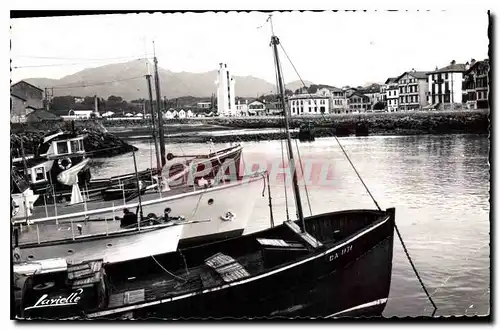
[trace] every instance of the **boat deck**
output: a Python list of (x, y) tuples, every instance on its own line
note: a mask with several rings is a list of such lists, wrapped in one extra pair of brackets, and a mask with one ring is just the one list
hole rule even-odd
[(212, 286), (219, 285), (244, 277), (252, 276), (264, 270), (264, 266), (261, 252), (259, 251), (234, 259), (228, 256), (217, 254), (214, 258), (216, 262), (220, 261), (223, 257), (226, 257), (226, 264), (218, 267), (211, 267), (206, 264), (173, 272), (164, 266), (167, 270), (163, 277), (156, 274), (138, 280), (131, 278), (127, 281), (119, 283), (113, 283), (113, 279), (110, 277), (110, 294), (108, 308), (122, 307), (128, 305), (140, 302), (146, 302), (173, 297), (187, 293), (199, 291)]
[[(50, 217), (68, 215), (74, 213), (89, 211), (102, 208), (110, 208), (114, 207), (118, 209), (116, 212), (116, 216), (122, 216), (121, 207), (125, 204), (130, 204), (139, 202), (137, 197), (126, 202), (122, 199), (108, 201), (100, 200), (92, 200), (85, 203), (74, 204), (74, 205), (60, 203), (56, 204), (36, 206), (33, 209), (33, 214), (30, 218), (30, 220), (35, 220)], [(197, 189), (193, 186), (183, 186), (181, 187), (177, 187), (168, 191), (160, 193), (156, 192), (145, 193), (141, 198), (142, 202), (146, 202), (152, 200), (162, 197), (168, 197), (194, 191)], [(60, 222), (68, 222), (68, 219), (61, 219)], [(94, 215), (93, 218), (99, 217), (99, 215)], [(135, 213), (135, 210), (129, 210), (131, 211)]]

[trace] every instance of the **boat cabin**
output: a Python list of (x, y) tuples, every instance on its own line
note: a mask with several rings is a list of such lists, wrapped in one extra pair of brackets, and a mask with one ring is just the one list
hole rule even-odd
[(35, 192), (39, 193), (48, 189), (48, 184), (52, 182), (52, 184), (57, 184), (57, 177), (60, 173), (73, 168), (86, 159), (84, 144), (85, 135), (58, 130), (45, 135), (39, 145), (34, 151), (35, 154), (31, 157), (19, 158), (13, 160), (19, 173), (23, 173), (32, 186)]
[(84, 135), (79, 135), (72, 133), (65, 133), (60, 131), (44, 137), (43, 141), (40, 146), (38, 152), (38, 157), (46, 157), (50, 159), (56, 158), (60, 158), (62, 156), (66, 157), (74, 155), (83, 155), (85, 152), (84, 145), (83, 141), (85, 137)]

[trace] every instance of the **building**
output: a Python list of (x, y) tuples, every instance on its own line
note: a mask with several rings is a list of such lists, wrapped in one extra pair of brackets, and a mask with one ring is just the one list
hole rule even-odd
[(266, 106), (266, 112), (270, 115), (283, 115), (283, 108), (282, 103), (279, 99), (279, 101), (267, 103)]
[(26, 104), (27, 100), (20, 96), (14, 95), (16, 94), (11, 93), (11, 105), (10, 118), (10, 122), (16, 123), (25, 122), (26, 120), (27, 113), (26, 108)]
[(228, 69), (227, 68), (227, 64), (220, 63), (218, 71), (217, 90), (217, 97), (218, 111), (219, 115), (224, 116), (237, 116), (237, 110), (235, 104), (235, 82)]
[(248, 115), (255, 115), (260, 116), (265, 115), (266, 111), (266, 106), (264, 102), (257, 100), (251, 101), (253, 102), (248, 103)]
[(210, 102), (198, 102), (196, 105), (197, 108), (207, 110), (211, 108), (212, 103)]
[(397, 77), (391, 77), (393, 78), (388, 78), (385, 82), (385, 90), (386, 98), (385, 96), (386, 104), (386, 108), (388, 112), (395, 112), (398, 110), (399, 96), (399, 87), (397, 81), (396, 83)]
[(51, 121), (59, 121), (63, 119), (53, 113), (43, 109), (37, 109), (39, 110), (31, 111), (26, 117), (26, 122), (31, 123), (35, 122), (39, 122), (46, 121), (44, 122)]
[(373, 84), (369, 86), (364, 88), (358, 89), (357, 92), (363, 94), (369, 98), (369, 108), (366, 110), (372, 110), (375, 104), (379, 102), (380, 102), (381, 98), (380, 85), (376, 84)]
[(428, 83), (428, 95), (427, 100), (432, 106), (441, 103), (452, 105), (459, 103), (462, 104), (462, 85), (465, 68), (465, 64), (458, 64), (454, 60), (447, 66), (428, 73), (427, 75)]
[(330, 113), (330, 97), (325, 95), (311, 94), (300, 94), (289, 97), (288, 102), (290, 109), (292, 115), (317, 115), (326, 114)]
[(352, 93), (351, 93), (349, 97), (347, 98), (348, 108), (347, 112), (351, 113), (355, 112), (366, 112), (371, 106), (371, 102), (369, 97), (357, 91), (356, 91)]
[(11, 93), (25, 100), (25, 105), (26, 109), (33, 110), (37, 110), (43, 108), (43, 90), (23, 80), (11, 85)]
[(462, 88), (463, 92), (462, 101), (466, 104), (469, 109), (489, 109), (489, 74), (490, 66), (488, 58), (483, 61), (476, 61), (472, 59), (470, 65), (468, 61), (465, 65), (464, 79)]
[(423, 109), (427, 104), (427, 100), (426, 95), (428, 90), (427, 71), (417, 71), (413, 70), (404, 73), (397, 77), (395, 82), (397, 83), (399, 88), (398, 95), (399, 99), (398, 104), (398, 111), (411, 111)]
[(238, 116), (239, 115), (244, 116), (248, 115), (248, 100), (245, 100), (243, 101), (239, 99), (237, 102), (236, 107)]

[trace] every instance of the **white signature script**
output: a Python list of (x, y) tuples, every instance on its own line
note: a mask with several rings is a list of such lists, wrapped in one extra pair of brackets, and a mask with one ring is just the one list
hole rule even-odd
[(49, 307), (67, 306), (72, 305), (76, 305), (81, 298), (80, 294), (84, 291), (80, 288), (73, 292), (69, 296), (65, 297), (61, 296), (56, 297), (47, 299), (48, 294), (42, 295), (36, 303), (32, 306), (25, 308), (25, 310), (36, 308)]

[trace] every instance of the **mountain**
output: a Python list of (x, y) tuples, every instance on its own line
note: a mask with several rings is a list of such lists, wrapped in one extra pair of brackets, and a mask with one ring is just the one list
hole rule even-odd
[[(304, 85), (301, 80), (297, 80), (285, 84), (286, 89), (288, 89), (292, 91), (294, 91), (300, 88), (304, 87)], [(309, 82), (311, 81), (304, 80), (305, 85), (308, 87), (314, 84), (315, 83)]]
[[(77, 96), (91, 96), (95, 95), (106, 98), (112, 95), (120, 96), (125, 100), (131, 100), (148, 97), (147, 83), (145, 77), (146, 71), (146, 60), (136, 60), (125, 63), (119, 63), (106, 65), (94, 68), (88, 68), (74, 74), (66, 76), (60, 79), (34, 78), (24, 80), (41, 88), (54, 88), (54, 96), (72, 95)], [(202, 73), (174, 72), (158, 67), (161, 94), (170, 99), (183, 96), (210, 97), (216, 90), (217, 70)], [(262, 79), (250, 76), (234, 76), (236, 96), (241, 97), (256, 97), (276, 89), (274, 85)], [(155, 98), (154, 85), (154, 77), (151, 81), (153, 88), (153, 98)], [(154, 66), (148, 61), (151, 73)]]

